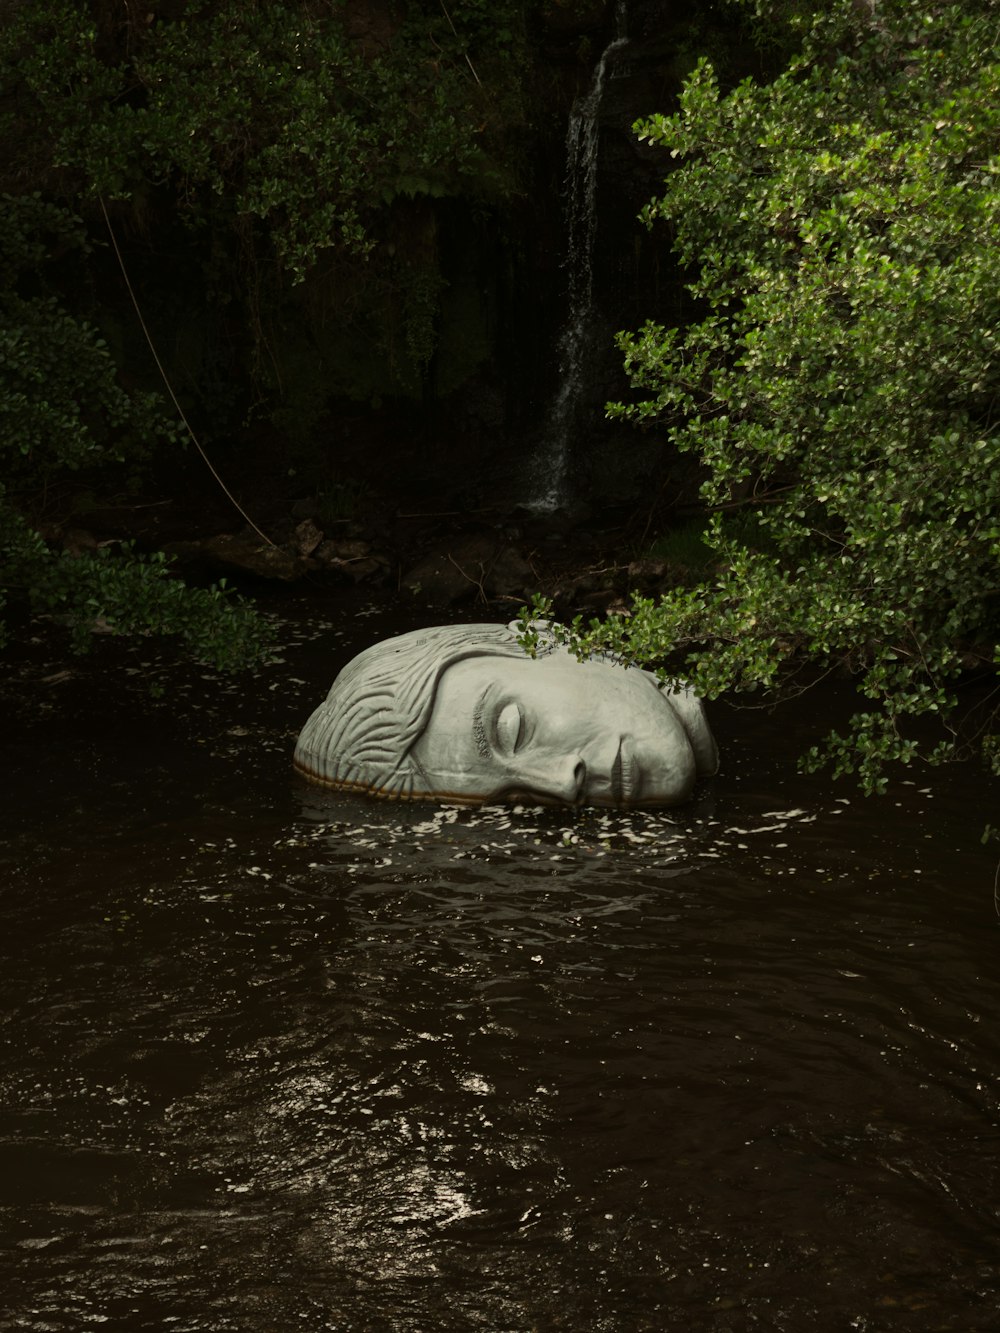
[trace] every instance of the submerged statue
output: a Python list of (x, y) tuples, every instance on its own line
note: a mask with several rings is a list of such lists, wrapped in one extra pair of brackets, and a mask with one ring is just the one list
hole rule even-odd
[(700, 702), (690, 690), (664, 691), (651, 673), (602, 660), (582, 661), (543, 634), (534, 659), (518, 643), (516, 625), (476, 624), (432, 627), (379, 642), (356, 656), (338, 675), (325, 701), (314, 711), (298, 738), (293, 762), (308, 779), (337, 788), (363, 791), (394, 800), (434, 798), (472, 803), (523, 797), (569, 805), (658, 806), (678, 804), (689, 796), (697, 776), (716, 772), (718, 753)]

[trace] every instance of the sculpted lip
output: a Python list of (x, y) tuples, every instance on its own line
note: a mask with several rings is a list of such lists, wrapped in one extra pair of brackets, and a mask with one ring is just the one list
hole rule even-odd
[(630, 754), (625, 737), (621, 737), (615, 757), (611, 767), (610, 778), (612, 799), (615, 804), (623, 804), (630, 800), (633, 795), (634, 777), (634, 763)]

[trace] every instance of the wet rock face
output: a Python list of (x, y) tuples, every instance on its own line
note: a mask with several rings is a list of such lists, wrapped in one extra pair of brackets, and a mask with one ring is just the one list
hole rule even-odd
[(327, 539), (321, 528), (310, 518), (298, 524), (289, 540), (282, 543), (267, 543), (254, 533), (223, 534), (200, 540), (172, 543), (167, 550), (183, 563), (203, 563), (213, 571), (291, 583), (310, 574), (324, 573), (337, 576), (342, 582), (384, 584), (390, 576), (393, 564), (389, 556), (365, 541), (354, 539)]
[(450, 606), (472, 599), (484, 601), (496, 598), (528, 598), (534, 577), (530, 564), (510, 546), (493, 534), (474, 534), (458, 537), (442, 543), (410, 567), (403, 576), (401, 586), (431, 604)]
[(306, 567), (302, 557), (280, 546), (267, 544), (252, 536), (223, 534), (196, 543), (185, 543), (182, 554), (189, 557), (199, 557), (219, 569), (256, 576), (260, 578), (290, 582), (302, 576)]
[[(563, 251), (565, 323), (551, 333), (554, 380), (535, 455), (554, 448), (553, 441), (567, 441), (559, 456), (560, 483), (543, 492), (533, 473), (531, 501), (543, 496), (562, 504), (575, 494), (609, 495), (614, 503), (630, 503), (643, 496), (665, 469), (666, 453), (635, 442), (635, 431), (605, 419), (605, 403), (629, 397), (629, 387), (614, 336), (619, 329), (638, 328), (648, 319), (673, 321), (683, 294), (680, 276), (670, 258), (668, 240), (660, 231), (653, 235), (637, 221), (642, 207), (662, 190), (663, 179), (672, 165), (669, 155), (640, 144), (632, 128), (638, 119), (675, 108), (684, 70), (678, 60), (678, 45), (693, 20), (673, 7), (651, 1), (645, 4), (607, 5), (597, 24), (577, 39), (573, 55), (577, 89), (566, 109), (570, 129), (564, 145)], [(586, 156), (587, 187), (577, 189)], [(574, 123), (583, 121), (586, 131), (573, 136)], [(580, 7), (568, 5), (581, 23)]]
[(538, 17), (541, 28), (546, 37), (559, 39), (576, 38), (598, 31), (607, 21), (609, 12), (614, 6), (607, 0), (546, 0), (540, 7)]

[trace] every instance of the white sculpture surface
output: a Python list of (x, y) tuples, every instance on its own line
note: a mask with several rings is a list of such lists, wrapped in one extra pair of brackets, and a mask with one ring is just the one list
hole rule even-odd
[(294, 764), (308, 779), (337, 788), (359, 790), (394, 800), (439, 799), (473, 804), (500, 799), (534, 799), (557, 804), (630, 807), (674, 805), (688, 799), (697, 776), (715, 773), (719, 757), (700, 702), (689, 690), (668, 693), (649, 672), (601, 660), (581, 661), (543, 634), (534, 659), (518, 643), (515, 625), (476, 624), (432, 627), (379, 642), (355, 657), (338, 675), (326, 700), (314, 711), (297, 740)]

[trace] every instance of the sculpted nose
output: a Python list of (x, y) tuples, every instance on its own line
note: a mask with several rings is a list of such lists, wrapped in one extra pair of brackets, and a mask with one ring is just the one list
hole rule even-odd
[(567, 804), (579, 804), (584, 798), (586, 787), (587, 770), (586, 765), (578, 755), (568, 756), (559, 766), (553, 777), (553, 795)]
[(549, 759), (544, 762), (521, 768), (513, 774), (507, 790), (534, 796), (542, 801), (570, 805), (580, 805), (586, 796), (588, 771), (585, 761), (576, 753), (556, 760)]
[(531, 794), (544, 801), (570, 805), (580, 804), (585, 797), (587, 782), (587, 766), (579, 755), (573, 754), (554, 762), (550, 761), (519, 770), (510, 785), (512, 790)]

